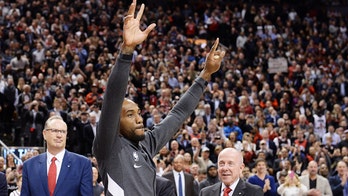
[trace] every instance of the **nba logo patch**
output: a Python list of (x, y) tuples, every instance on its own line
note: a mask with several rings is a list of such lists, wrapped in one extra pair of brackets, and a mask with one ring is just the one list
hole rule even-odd
[(133, 152), (133, 155), (134, 161), (139, 161), (139, 156), (137, 152)]

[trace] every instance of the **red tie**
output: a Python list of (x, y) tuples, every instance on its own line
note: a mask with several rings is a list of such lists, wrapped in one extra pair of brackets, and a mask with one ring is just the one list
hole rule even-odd
[(58, 159), (55, 157), (54, 156), (51, 160), (51, 162), (48, 173), (48, 185), (50, 196), (52, 196), (56, 185), (56, 182), (57, 170), (55, 162)]
[(228, 196), (228, 194), (233, 190), (228, 187), (227, 186), (224, 190), (224, 192), (223, 196)]

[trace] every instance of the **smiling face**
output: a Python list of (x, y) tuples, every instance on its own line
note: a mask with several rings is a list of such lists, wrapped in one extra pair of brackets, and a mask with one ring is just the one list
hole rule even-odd
[(262, 162), (260, 158), (260, 161), (257, 162), (256, 167), (257, 173), (262, 174), (266, 173), (267, 172), (267, 168), (266, 163), (263, 159)]
[(122, 109), (120, 121), (120, 133), (126, 138), (132, 141), (137, 142), (143, 140), (145, 137), (145, 133), (143, 123), (143, 119), (141, 115), (141, 111), (137, 105), (137, 104), (130, 100), (129, 99), (125, 99), (122, 106)]
[(173, 163), (173, 169), (178, 172), (181, 172), (183, 170), (184, 162), (184, 157), (182, 155), (178, 155), (178, 156), (174, 158)]
[(220, 180), (227, 186), (229, 186), (235, 182), (239, 177), (244, 167), (243, 160), (241, 153), (236, 150), (237, 149), (230, 148), (226, 148), (220, 152), (218, 159), (218, 172)]
[(343, 176), (347, 171), (347, 164), (343, 161), (339, 161), (337, 164), (336, 169), (338, 173), (339, 176)]
[(97, 181), (98, 177), (98, 172), (97, 168), (93, 167), (92, 168), (92, 173), (93, 179), (93, 183), (94, 185)]

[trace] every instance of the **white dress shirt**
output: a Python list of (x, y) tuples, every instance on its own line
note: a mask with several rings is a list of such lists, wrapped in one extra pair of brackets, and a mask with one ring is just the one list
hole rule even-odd
[[(227, 195), (232, 196), (234, 191), (235, 191), (237, 185), (240, 179), (238, 178), (233, 184), (228, 187), (232, 190), (232, 191)], [(223, 196), (224, 192), (224, 190), (226, 187), (226, 186), (223, 182), (222, 184), (220, 194), (220, 196)]]
[(176, 187), (176, 191), (178, 196), (179, 194), (179, 173), (180, 173), (182, 185), (182, 188), (183, 196), (185, 196), (185, 178), (184, 173), (183, 171), (179, 172), (178, 172), (174, 170), (173, 171), (174, 176)]
[(50, 153), (47, 150), (47, 176), (48, 174), (49, 168), (51, 163), (51, 159), (54, 157), (56, 157), (57, 158), (55, 162), (57, 170), (56, 182), (57, 180), (62, 166), (62, 162), (65, 154), (65, 150), (64, 150), (60, 152), (56, 155), (55, 156)]

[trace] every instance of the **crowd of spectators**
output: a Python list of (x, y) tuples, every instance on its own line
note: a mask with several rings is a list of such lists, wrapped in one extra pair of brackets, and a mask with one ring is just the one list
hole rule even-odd
[[(143, 112), (144, 124), (150, 129), (162, 119), (194, 80), (202, 67), (205, 56), (215, 38), (220, 36), (220, 43), (227, 52), (221, 70), (213, 75), (199, 106), (178, 132), (176, 137), (155, 157), (159, 176), (172, 168), (170, 164), (176, 155), (183, 154), (186, 159), (185, 167), (198, 181), (212, 163), (216, 163), (218, 154), (224, 147), (234, 147), (242, 152), (248, 171), (243, 172), (247, 178), (250, 173), (255, 173), (255, 160), (261, 158), (266, 161), (268, 172), (277, 182), (283, 171), (293, 171), (300, 176), (306, 169), (309, 162), (315, 160), (321, 168), (327, 169), (321, 174), (327, 176), (336, 175), (336, 165), (341, 160), (348, 162), (348, 73), (347, 14), (343, 11), (334, 11), (335, 6), (348, 6), (346, 1), (305, 1), (303, 6), (297, 1), (213, 1), (152, 1), (148, 0), (143, 24), (157, 23), (156, 28), (149, 37), (135, 52), (129, 80), (128, 97), (138, 103)], [(24, 0), (10, 1), (0, 0), (0, 136), (9, 146), (44, 146), (42, 135), (43, 124), (50, 115), (61, 115), (68, 125), (67, 149), (90, 157), (94, 135), (87, 134), (87, 129), (95, 130), (98, 122), (108, 76), (115, 63), (122, 36), (122, 20), (129, 2), (105, 0), (74, 1), (40, 0), (28, 1)], [(268, 59), (285, 58), (289, 66), (286, 72), (272, 73), (268, 71)]]

